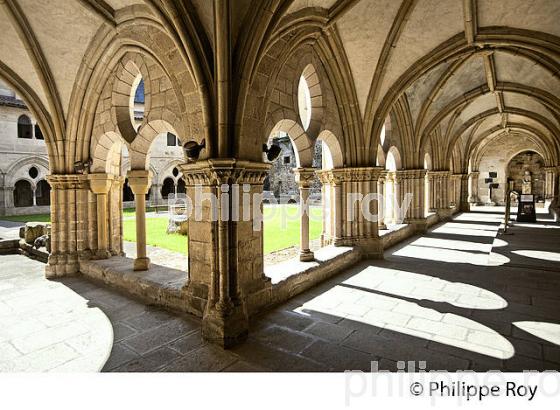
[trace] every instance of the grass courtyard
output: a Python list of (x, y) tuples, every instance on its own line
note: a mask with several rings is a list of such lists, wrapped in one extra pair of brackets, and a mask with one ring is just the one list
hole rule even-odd
[[(267, 254), (282, 249), (298, 245), (300, 228), (298, 213), (298, 205), (264, 205), (264, 253)], [(176, 234), (167, 234), (168, 218), (166, 214), (159, 215), (152, 213), (153, 209), (148, 209), (149, 214), (146, 221), (147, 233), (147, 244), (153, 246), (162, 248), (181, 253), (187, 253), (187, 237)], [(135, 210), (126, 208), (123, 212), (124, 219), (123, 224), (123, 231), (124, 241), (136, 242), (135, 221)], [(322, 208), (313, 206), (310, 211), (310, 239), (314, 240), (320, 238), (322, 227)], [(1, 219), (16, 222), (50, 222), (50, 215), (27, 215), (21, 216), (0, 217)]]

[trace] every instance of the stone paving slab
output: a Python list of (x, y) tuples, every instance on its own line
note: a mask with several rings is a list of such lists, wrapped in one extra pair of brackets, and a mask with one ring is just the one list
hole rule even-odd
[[(431, 240), (422, 244), (430, 254), (432, 247), (460, 251), (453, 262), (399, 252), (408, 246), (414, 246), (415, 237), (387, 252), (385, 260), (362, 262), (252, 321), (249, 339), (246, 343), (227, 351), (209, 345), (201, 339), (199, 320), (187, 315), (171, 314), (80, 278), (67, 278), (59, 282), (49, 282), (42, 278), (42, 265), (36, 265), (35, 281), (27, 281), (28, 265), (38, 263), (13, 255), (12, 269), (4, 269), (0, 276), (0, 352), (2, 371), (21, 369), (31, 371), (75, 371), (81, 367), (92, 368), (90, 357), (98, 357), (95, 339), (74, 325), (77, 316), (80, 324), (89, 323), (80, 312), (74, 317), (72, 307), (77, 303), (87, 301), (88, 311), (98, 309), (111, 324), (114, 335), (109, 359), (103, 367), (103, 371), (138, 372), (230, 371), (235, 372), (284, 371), (320, 371), (369, 370), (374, 360), (382, 370), (397, 370), (398, 360), (425, 361), (428, 369), (465, 370), (560, 370), (560, 267), (557, 262), (524, 257), (523, 265), (548, 269), (526, 269), (508, 265), (472, 265), (471, 254), (497, 252), (508, 258), (513, 250), (531, 249), (532, 244), (540, 249), (558, 253), (559, 233), (557, 229), (514, 227), (515, 235), (495, 237), (498, 215), (470, 213), (458, 216), (459, 223), (479, 227), (450, 225), (446, 229), (436, 226), (425, 236)], [(525, 229), (541, 229), (538, 239), (533, 240), (534, 234), (526, 235)], [(52, 343), (35, 341), (32, 335), (42, 335)], [(12, 318), (14, 312), (25, 316), (25, 320)], [(50, 305), (49, 312), (44, 312), (43, 304)]]

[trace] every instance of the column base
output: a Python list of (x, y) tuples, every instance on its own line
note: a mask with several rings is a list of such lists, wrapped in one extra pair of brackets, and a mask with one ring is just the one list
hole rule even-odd
[(144, 271), (149, 270), (150, 264), (150, 259), (146, 257), (142, 257), (144, 258), (138, 258), (134, 260), (134, 271)]
[(384, 223), (378, 223), (378, 230), (387, 230), (388, 228), (386, 224)]
[(451, 220), (454, 210), (451, 208), (438, 208), (437, 210), (436, 208), (436, 213), (440, 220), (444, 221), (448, 221)]
[(69, 276), (73, 276), (79, 273), (79, 265), (78, 258), (76, 254), (51, 254), (48, 259), (48, 263), (45, 269), (45, 276), (47, 279), (58, 278)]
[(104, 259), (108, 259), (112, 257), (110, 256), (113, 256), (110, 251), (106, 250), (96, 250), (94, 254), (91, 257), (91, 259), (99, 260)]
[(409, 219), (405, 220), (405, 223), (413, 225), (416, 232), (419, 233), (426, 233), (428, 229), (428, 223), (426, 218), (421, 218), (423, 219)]
[(315, 260), (314, 254), (313, 252), (309, 250), (305, 250), (300, 252), (299, 258), (301, 262), (310, 262)]
[(230, 348), (244, 342), (247, 339), (249, 326), (248, 316), (243, 306), (234, 306), (226, 312), (220, 312), (215, 306), (207, 310), (202, 322), (202, 335), (204, 339), (225, 349)]
[(378, 237), (372, 237), (370, 238), (357, 238), (352, 240), (353, 244), (360, 249), (363, 257), (367, 259), (384, 259), (384, 249), (382, 239)]

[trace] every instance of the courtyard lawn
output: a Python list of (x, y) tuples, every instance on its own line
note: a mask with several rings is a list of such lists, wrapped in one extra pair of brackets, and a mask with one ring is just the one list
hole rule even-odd
[[(275, 205), (269, 206), (265, 205), (263, 214), (264, 220), (264, 254), (266, 254), (290, 247), (299, 245), (300, 241), (300, 223), (298, 213), (299, 205)], [(322, 230), (322, 207), (310, 207), (310, 240), (315, 240), (320, 238)]]
[[(298, 205), (264, 205), (264, 253), (266, 254), (286, 248), (299, 245), (300, 227), (298, 212)], [(187, 237), (177, 234), (167, 234), (168, 219), (166, 215), (154, 217), (152, 213), (146, 220), (147, 234), (147, 245), (158, 247), (180, 253), (187, 254)], [(136, 242), (135, 222), (134, 218), (135, 214), (134, 209), (124, 209), (123, 214), (125, 218), (123, 222), (123, 235), (125, 241)], [(312, 207), (310, 213), (310, 241), (320, 238), (322, 227), (322, 207)], [(2, 217), (0, 219), (17, 222), (50, 222), (50, 215), (29, 215)]]
[(1, 220), (16, 222), (21, 222), (22, 224), (28, 222), (50, 222), (50, 214), (38, 214), (34, 215), (27, 215), (5, 216), (1, 216), (0, 219)]
[[(146, 220), (146, 237), (147, 245), (163, 248), (172, 251), (180, 253), (187, 254), (187, 237), (177, 234), (167, 234), (166, 232), (168, 225), (168, 218), (164, 216), (160, 217), (148, 217)], [(136, 242), (136, 230), (135, 219), (125, 219), (123, 222), (123, 238), (125, 241)], [(129, 216), (134, 216), (134, 213), (126, 215)]]

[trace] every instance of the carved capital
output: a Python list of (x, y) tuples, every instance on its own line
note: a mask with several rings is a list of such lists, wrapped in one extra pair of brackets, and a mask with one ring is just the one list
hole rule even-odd
[(293, 170), (295, 175), (295, 179), (298, 184), (300, 188), (309, 188), (314, 180), (316, 175), (315, 173), (315, 169), (311, 168), (297, 168)]
[(397, 181), (408, 180), (415, 180), (422, 179), (426, 178), (427, 170), (423, 169), (411, 169), (409, 170), (398, 170), (394, 173), (396, 182)]
[(218, 186), (224, 184), (243, 184), (262, 185), (267, 175), (271, 165), (266, 163), (261, 163), (246, 161), (238, 161), (234, 159), (210, 159), (203, 161), (199, 161), (195, 163), (187, 163), (179, 166), (182, 172), (187, 185), (188, 186), (202, 185), (207, 186)]
[(146, 170), (132, 170), (128, 172), (128, 182), (131, 189), (134, 195), (145, 195), (149, 192), (151, 185), (151, 181), (152, 177), (150, 171)]
[(88, 176), (84, 174), (56, 174), (47, 176), (47, 180), (52, 189), (57, 190), (84, 189), (88, 189)]
[(97, 194), (107, 194), (111, 188), (114, 181), (114, 176), (109, 174), (101, 173), (96, 173), (92, 174), (87, 174), (91, 191)]

